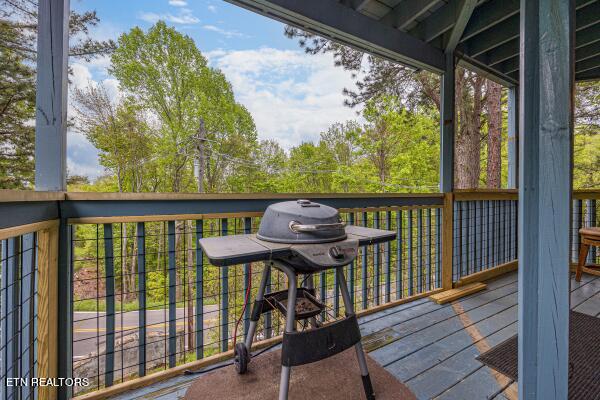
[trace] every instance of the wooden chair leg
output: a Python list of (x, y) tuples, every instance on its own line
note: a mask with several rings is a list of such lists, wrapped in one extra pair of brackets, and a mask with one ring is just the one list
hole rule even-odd
[(579, 257), (575, 280), (579, 283), (581, 279), (583, 266), (585, 265), (586, 260), (589, 250), (589, 245), (587, 244), (581, 244), (580, 249)]

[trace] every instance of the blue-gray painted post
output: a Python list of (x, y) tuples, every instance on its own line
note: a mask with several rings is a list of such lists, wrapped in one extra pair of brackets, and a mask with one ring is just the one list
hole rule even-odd
[[(5, 363), (6, 378), (19, 377), (19, 345), (18, 335), (19, 325), (19, 312), (18, 308), (19, 302), (19, 284), (18, 280), (19, 256), (19, 245), (20, 237), (12, 237), (7, 240), (8, 243), (6, 255), (7, 261), (6, 265), (7, 273), (6, 272), (5, 298), (3, 304), (6, 310), (5, 313), (5, 342), (4, 353), (5, 359), (1, 360)], [(6, 399), (18, 398), (18, 387), (11, 385), (6, 385)]]
[(396, 231), (397, 237), (396, 241), (397, 245), (396, 254), (396, 299), (401, 299), (403, 296), (403, 261), (403, 240), (402, 236), (403, 214), (403, 210), (398, 210), (396, 213)]
[[(348, 267), (349, 270), (348, 275), (348, 281), (350, 294), (351, 304), (355, 305), (355, 261), (352, 261)], [(354, 226), (355, 222), (355, 215), (352, 211), (349, 214), (349, 224)]]
[(482, 216), (483, 220), (482, 227), (482, 261), (481, 266), (483, 270), (487, 269), (489, 262), (489, 234), (490, 230), (489, 223), (490, 225), (489, 210), (489, 203), (491, 202), (487, 201), (483, 201)]
[(139, 303), (138, 316), (138, 334), (139, 338), (138, 347), (138, 376), (145, 376), (146, 372), (146, 313), (147, 309), (146, 298), (146, 263), (145, 226), (145, 222), (137, 222), (137, 248), (138, 278), (138, 299)]
[[(375, 244), (373, 248), (374, 248), (374, 296), (375, 304), (378, 305), (380, 304), (381, 296), (380, 290), (381, 286), (381, 270), (380, 261), (381, 257), (379, 244)], [(374, 228), (379, 230), (380, 224), (380, 213), (377, 211), (373, 213)]]
[(468, 213), (468, 202), (463, 200), (460, 204), (460, 213), (461, 235), (461, 265), (459, 278), (460, 277), (468, 275), (469, 256), (468, 252), (469, 236)]
[(579, 251), (580, 245), (580, 240), (579, 231), (582, 226), (582, 200), (573, 200), (572, 223), (572, 250), (571, 261), (577, 262), (578, 258)]
[(521, 266), (518, 270), (518, 335), (519, 339), (518, 360), (518, 391), (520, 400), (541, 400), (568, 399), (569, 351), (569, 235), (572, 181), (574, 62), (574, 0), (521, 0), (520, 18), (521, 34), (520, 87), (519, 194), (519, 262)]
[(176, 313), (177, 309), (177, 281), (176, 258), (176, 232), (175, 221), (168, 221), (167, 225), (168, 233), (168, 276), (169, 284), (168, 295), (169, 299), (168, 314), (169, 315), (168, 328), (169, 337), (168, 342), (168, 360), (169, 368), (172, 368), (176, 366), (176, 360), (177, 350), (176, 346), (177, 342), (177, 317)]
[(476, 258), (475, 254), (476, 240), (476, 234), (475, 215), (474, 217), (476, 203), (473, 201), (468, 201), (468, 218), (469, 234), (468, 238), (469, 244), (469, 257), (468, 274), (475, 272)]
[(204, 356), (204, 313), (203, 290), (203, 252), (201, 246), (198, 245), (198, 241), (203, 238), (203, 220), (196, 220), (196, 244), (195, 242), (196, 250), (196, 280), (195, 285), (196, 289), (195, 310), (195, 331), (196, 353), (196, 358), (201, 360)]
[[(361, 282), (362, 304), (362, 310), (367, 309), (368, 305), (368, 280), (367, 282), (368, 274), (368, 270), (367, 272), (368, 264), (368, 251), (367, 253), (368, 247), (363, 245), (362, 249), (361, 272)], [(362, 226), (367, 227), (367, 212), (362, 212), (361, 218)]]
[(47, 0), (38, 2), (37, 69), (36, 97), (35, 150), (35, 184), (36, 190), (54, 191), (66, 191), (66, 168), (67, 152), (66, 147), (67, 123), (68, 66), (70, 0)]
[(505, 235), (505, 212), (504, 201), (498, 201), (499, 211), (499, 218), (500, 222), (499, 231), (499, 245), (500, 249), (499, 254), (499, 264), (504, 263), (506, 259), (505, 254), (505, 242), (506, 244)]
[(114, 374), (115, 333), (115, 281), (114, 258), (113, 231), (112, 223), (103, 224), (104, 236), (104, 244), (106, 299), (106, 335), (105, 358), (105, 387), (113, 386)]
[[(592, 199), (588, 199), (586, 202), (587, 218), (586, 225), (590, 227), (596, 227), (596, 215), (597, 211), (596, 204), (596, 200)], [(596, 258), (597, 250), (596, 246), (590, 246), (587, 263), (595, 263)]]
[[(385, 254), (385, 301), (386, 303), (391, 301), (391, 242), (387, 242), (384, 244)], [(391, 211), (386, 211), (386, 229), (391, 231), (392, 225)]]
[(475, 221), (477, 232), (475, 240), (476, 241), (475, 256), (475, 260), (476, 272), (482, 271), (482, 245), (483, 237), (482, 214), (483, 202), (479, 200), (476, 203), (475, 217)]
[(440, 146), (440, 191), (444, 193), (448, 193), (453, 191), (454, 179), (454, 161), (455, 99), (455, 65), (454, 52), (445, 53), (445, 70), (442, 76), (441, 83), (441, 102), (440, 129), (441, 133)]
[[(33, 343), (35, 336), (35, 332), (33, 329), (33, 322), (35, 318), (34, 307), (35, 292), (34, 287), (35, 261), (35, 235), (32, 233), (23, 235), (22, 244), (21, 292), (20, 306), (21, 308), (21, 324), (20, 328), (21, 336), (21, 350), (20, 359), (21, 363), (20, 372), (20, 377), (27, 378), (33, 377), (32, 373), (33, 367), (32, 361), (37, 359), (37, 354), (33, 352)], [(21, 399), (29, 399), (32, 394), (31, 389), (29, 385), (24, 385), (21, 389)]]
[(441, 287), (441, 277), (442, 267), (441, 269), (442, 264), (441, 260), (442, 256), (441, 251), (441, 241), (442, 219), (442, 208), (436, 208), (436, 245), (435, 243), (436, 251), (436, 289)]
[[(251, 286), (251, 282), (252, 278), (251, 273), (251, 265), (248, 263), (244, 265), (244, 297)], [(246, 334), (248, 331), (250, 323), (250, 319), (251, 307), (249, 303), (245, 308), (244, 313), (244, 333)], [(244, 234), (251, 234), (252, 226), (252, 217), (244, 217)]]
[[(0, 285), (0, 305), (4, 305), (7, 304), (7, 293), (8, 271), (8, 260), (7, 256), (8, 250), (8, 240), (0, 240), (0, 245), (2, 246), (0, 259), (1, 261), (0, 270), (1, 274)], [(0, 349), (7, 349), (8, 340), (7, 339), (8, 311), (6, 306), (0, 306)], [(5, 353), (0, 361), (0, 378), (8, 377), (5, 360)], [(8, 397), (6, 385), (0, 385), (0, 399), (4, 400)]]
[(417, 211), (417, 271), (416, 275), (417, 281), (417, 293), (423, 293), (423, 269), (424, 265), (423, 260), (423, 219), (422, 210), (420, 207)]
[[(74, 229), (73, 225), (69, 225), (66, 218), (61, 218), (58, 230), (59, 237), (58, 244), (58, 296), (58, 309), (62, 311), (58, 313), (58, 330), (57, 335), (58, 347), (57, 351), (58, 355), (58, 367), (57, 376), (62, 377), (73, 377), (73, 345), (73, 320), (72, 287), (72, 280), (74, 268), (74, 258), (73, 245)], [(57, 392), (57, 397), (62, 400), (71, 399), (73, 396), (73, 390), (72, 386), (63, 385), (58, 387)], [(113, 272), (113, 295), (114, 293), (114, 270)]]
[(414, 294), (413, 259), (413, 210), (409, 209), (407, 213), (407, 258), (408, 266), (407, 270), (408, 276), (408, 283), (407, 281), (408, 289), (408, 296), (412, 296)]
[[(229, 295), (228, 272), (228, 267), (220, 267), (221, 293), (221, 334), (220, 338), (221, 344), (221, 351), (224, 352), (228, 350), (228, 345), (229, 337), (228, 339), (229, 317)], [(221, 236), (225, 236), (228, 235), (228, 218), (221, 218)]]
[(429, 207), (426, 211), (426, 231), (425, 235), (426, 241), (426, 277), (425, 279), (426, 291), (430, 291), (432, 289), (431, 285), (432, 269), (431, 263), (432, 259), (432, 254), (431, 249), (432, 245), (431, 238), (432, 240), (431, 231), (431, 210)]
[(459, 272), (461, 260), (461, 238), (460, 231), (461, 233), (460, 218), (460, 201), (453, 201), (453, 230), (452, 234), (453, 238), (453, 272), (452, 274), (453, 280), (457, 280), (459, 276), (460, 272)]
[(518, 101), (518, 86), (513, 86), (508, 88), (508, 158), (508, 188), (514, 189), (517, 188), (518, 182)]

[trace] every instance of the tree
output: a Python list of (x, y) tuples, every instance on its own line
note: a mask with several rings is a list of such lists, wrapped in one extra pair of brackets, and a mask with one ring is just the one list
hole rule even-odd
[[(384, 95), (396, 97), (401, 104), (413, 111), (435, 108), (439, 113), (440, 103), (440, 81), (438, 76), (425, 71), (416, 72), (403, 66), (369, 55), (363, 52), (298, 29), (288, 26), (285, 30), (285, 36), (299, 40), (299, 44), (308, 54), (332, 53), (336, 65), (353, 72), (356, 82), (357, 90), (343, 90), (347, 97), (346, 104), (352, 107), (363, 104), (374, 98)], [(482, 106), (486, 100), (485, 79), (462, 68), (457, 68), (455, 97), (458, 114), (455, 155), (455, 184), (457, 188), (476, 188), (479, 184), (479, 174), (481, 167), (480, 151), (481, 147)]]
[(152, 162), (152, 155), (154, 135), (141, 113), (141, 107), (131, 98), (114, 104), (109, 97), (105, 87), (101, 84), (89, 84), (85, 89), (73, 89), (73, 101), (76, 114), (76, 126), (99, 151), (100, 164), (116, 176), (118, 192), (128, 191), (139, 192), (143, 190), (148, 164)]
[(111, 73), (118, 79), (121, 86), (129, 95), (137, 99), (159, 122), (157, 149), (162, 174), (168, 178), (161, 190), (177, 192), (196, 186), (193, 166), (198, 148), (198, 130), (203, 124), (205, 132), (202, 142), (205, 164), (199, 169), (205, 173), (205, 186), (207, 191), (219, 191), (224, 189), (227, 176), (235, 170), (235, 160), (240, 158), (245, 160), (256, 145), (256, 130), (252, 118), (245, 108), (235, 102), (231, 85), (220, 71), (208, 67), (206, 61), (192, 39), (159, 21), (146, 32), (137, 27), (119, 37), (117, 50), (112, 55)]
[[(0, 0), (0, 71), (0, 188), (10, 188), (14, 189), (33, 188), (35, 129), (31, 122), (35, 116), (35, 70), (37, 35), (37, 0)], [(70, 56), (87, 60), (109, 53), (114, 47), (113, 41), (99, 41), (91, 39), (89, 35), (89, 28), (100, 23), (94, 11), (81, 14), (71, 11), (69, 24), (70, 44)]]
[(327, 131), (321, 133), (320, 138), (332, 155), (337, 165), (337, 170), (332, 174), (333, 184), (333, 189), (336, 191), (348, 192), (357, 184), (356, 177), (352, 172), (352, 168), (358, 157), (357, 151), (358, 147), (357, 141), (361, 128), (357, 122), (351, 120), (344, 123), (335, 123), (330, 126)]
[(33, 160), (35, 137), (34, 127), (31, 122), (35, 112), (35, 71), (27, 62), (23, 54), (3, 44), (9, 41), (21, 41), (22, 33), (4, 21), (0, 21), (0, 35), (2, 42), (0, 46), (0, 106), (0, 188), (9, 189), (20, 189), (33, 187)]
[(501, 151), (502, 129), (502, 121), (501, 102), (502, 88), (500, 84), (487, 80), (488, 87), (485, 107), (486, 107), (488, 116), (487, 121), (488, 128), (487, 153), (487, 188), (501, 188)]

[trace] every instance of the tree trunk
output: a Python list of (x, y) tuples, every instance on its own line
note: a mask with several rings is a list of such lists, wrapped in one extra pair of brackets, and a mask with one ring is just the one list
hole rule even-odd
[(501, 131), (502, 127), (501, 112), (501, 97), (502, 87), (498, 84), (492, 81), (488, 81), (486, 104), (488, 115), (488, 140), (487, 145), (488, 149), (487, 170), (487, 184), (488, 188), (501, 188)]
[(455, 154), (456, 158), (455, 165), (455, 187), (458, 189), (478, 189), (481, 170), (481, 162), (480, 158), (481, 146), (481, 132), (482, 91), (484, 79), (469, 72), (463, 72), (463, 75), (457, 78), (456, 95), (461, 101), (457, 100), (459, 128), (456, 143)]

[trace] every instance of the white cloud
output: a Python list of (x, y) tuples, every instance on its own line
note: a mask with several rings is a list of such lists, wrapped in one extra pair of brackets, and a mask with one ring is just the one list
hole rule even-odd
[(155, 23), (160, 20), (162, 20), (176, 24), (183, 24), (188, 25), (200, 23), (200, 19), (193, 15), (192, 10), (185, 8), (181, 8), (176, 15), (170, 13), (160, 14), (155, 13), (151, 12), (143, 12), (138, 14), (138, 18), (147, 22), (151, 23)]
[(169, 5), (177, 7), (183, 7), (187, 6), (187, 1), (183, 0), (169, 0)]
[(202, 28), (209, 31), (215, 32), (224, 36), (228, 38), (236, 37), (240, 38), (244, 37), (248, 37), (248, 36), (238, 31), (234, 30), (229, 30), (223, 29), (213, 25), (204, 25)]
[[(67, 161), (69, 173), (73, 175), (84, 175), (93, 180), (104, 174), (104, 169), (99, 163), (98, 150), (89, 142), (85, 136), (74, 128), (68, 129), (67, 144)], [(72, 72), (70, 79), (70, 89), (78, 88), (83, 89), (91, 85), (98, 85), (100, 82), (104, 86), (111, 101), (116, 102), (121, 95), (117, 80), (111, 77), (99, 80), (98, 76), (105, 76), (107, 72), (102, 73), (103, 66), (106, 65), (106, 59), (99, 58), (88, 62), (75, 62), (70, 65)], [(73, 102), (69, 100), (68, 116), (73, 118), (74, 114)], [(69, 96), (73, 92), (69, 90)]]
[(207, 9), (210, 11), (214, 13), (218, 12), (217, 11), (217, 7), (213, 5), (209, 5), (208, 4)]
[(70, 175), (83, 175), (89, 177), (92, 181), (104, 174), (104, 169), (99, 163), (98, 151), (87, 139), (84, 135), (69, 128), (67, 138), (68, 147), (67, 150), (67, 166)]
[(301, 51), (280, 50), (268, 48), (250, 50), (232, 51), (219, 50), (207, 54), (211, 64), (221, 69), (233, 85), (237, 100), (246, 106), (254, 118), (261, 139), (271, 138), (276, 139), (287, 149), (304, 141), (317, 141), (321, 132), (326, 130), (332, 123), (345, 121), (349, 119), (358, 119), (355, 109), (351, 109), (343, 105), (344, 97), (341, 91), (345, 88), (355, 88), (354, 80), (349, 72), (334, 66), (332, 55), (307, 55)]

